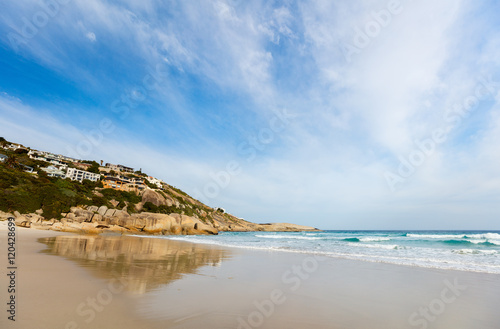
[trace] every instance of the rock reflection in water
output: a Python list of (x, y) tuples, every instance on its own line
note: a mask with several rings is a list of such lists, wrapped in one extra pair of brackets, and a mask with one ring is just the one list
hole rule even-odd
[(39, 239), (39, 242), (46, 244), (48, 248), (43, 252), (68, 258), (89, 269), (98, 277), (103, 279), (120, 278), (125, 279), (127, 291), (137, 294), (141, 294), (181, 278), (185, 274), (196, 273), (199, 268), (206, 265), (217, 266), (225, 259), (231, 256), (229, 251), (215, 247), (194, 244), (166, 239), (124, 236), (59, 236), (55, 237)]

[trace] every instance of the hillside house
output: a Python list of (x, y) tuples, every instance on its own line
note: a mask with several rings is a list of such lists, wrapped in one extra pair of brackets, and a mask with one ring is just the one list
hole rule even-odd
[(6, 144), (3, 148), (5, 149), (9, 149), (14, 151), (19, 149), (28, 150), (26, 147), (20, 144), (16, 143), (8, 143), (10, 144)]
[(42, 168), (40, 169), (47, 173), (47, 176), (52, 177), (64, 178), (66, 177), (66, 173), (62, 170), (54, 166), (49, 166), (45, 168)]
[(134, 169), (130, 167), (127, 167), (122, 165), (118, 165), (107, 163), (104, 165), (111, 170), (122, 172), (133, 173), (134, 171)]
[(158, 188), (162, 188), (164, 183), (163, 181), (151, 176), (149, 176), (145, 178), (148, 180), (149, 184), (150, 183), (157, 186)]
[(124, 176), (125, 175), (114, 175), (107, 173), (105, 176), (103, 180), (102, 180), (104, 188), (109, 188), (126, 191), (134, 191), (139, 190), (139, 191), (143, 190), (147, 187), (144, 183), (144, 179), (140, 178)]
[(67, 178), (81, 182), (85, 179), (95, 182), (99, 181), (101, 175), (78, 169), (74, 168), (68, 168), (66, 173), (65, 178)]

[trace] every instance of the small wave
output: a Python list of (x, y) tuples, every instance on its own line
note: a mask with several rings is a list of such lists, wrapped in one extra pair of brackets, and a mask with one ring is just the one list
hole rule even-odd
[(464, 244), (462, 245), (473, 244), (470, 241), (466, 240), (445, 240), (441, 242), (448, 244), (454, 244), (452, 245), (459, 244)]
[(255, 237), (273, 239), (290, 239), (309, 240), (319, 240), (323, 238), (319, 237), (313, 237), (301, 236), (283, 235), (255, 235)]
[(361, 238), (354, 237), (350, 238), (346, 238), (342, 240), (344, 241), (351, 242), (376, 242), (387, 241), (391, 240), (391, 238), (385, 237), (363, 237)]
[(479, 240), (467, 239), (469, 240), (465, 240), (467, 241), (474, 244), (481, 244), (489, 241), (485, 240), (487, 239)]
[(375, 244), (359, 244), (349, 243), (349, 245), (358, 247), (362, 247), (380, 249), (404, 249), (406, 248), (397, 245), (393, 245)]
[(483, 245), (492, 246), (496, 246), (500, 245), (500, 241), (486, 241), (478, 244)]
[(453, 245), (474, 245), (493, 246), (500, 245), (500, 244), (497, 243), (500, 241), (491, 242), (493, 241), (481, 240), (446, 240), (441, 242)]
[(364, 238), (360, 238), (359, 240), (362, 242), (372, 242), (383, 241), (387, 241), (391, 240), (390, 238), (386, 237), (368, 237)]
[(415, 234), (407, 233), (406, 236), (409, 237), (419, 238), (426, 239), (458, 239), (465, 238), (466, 236), (462, 234), (456, 234), (452, 235), (450, 234), (446, 235), (434, 234)]
[(500, 234), (496, 233), (486, 233), (482, 234), (474, 234), (466, 235), (465, 238), (476, 239), (486, 239), (490, 240), (491, 239), (496, 240), (500, 240)]
[(500, 241), (496, 240), (465, 240), (468, 241), (474, 244), (480, 245), (495, 246), (500, 245)]
[(455, 250), (451, 251), (454, 253), (461, 254), (476, 254), (474, 255), (482, 254), (489, 255), (493, 254), (497, 254), (497, 251), (493, 250), (488, 250), (470, 249), (458, 249), (460, 250)]

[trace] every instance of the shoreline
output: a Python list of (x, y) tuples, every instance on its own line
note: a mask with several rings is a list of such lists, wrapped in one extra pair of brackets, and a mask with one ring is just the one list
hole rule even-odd
[[(375, 264), (383, 264), (408, 267), (409, 268), (419, 268), (433, 270), (453, 271), (462, 272), (467, 272), (481, 274), (499, 275), (499, 273), (490, 271), (459, 268), (446, 268), (438, 265), (430, 266), (432, 265), (412, 264), (400, 263), (392, 261), (379, 260), (375, 258), (362, 258), (362, 255), (352, 254), (337, 254), (330, 252), (293, 249), (287, 249), (267, 247), (244, 246), (232, 244), (218, 243), (213, 241), (191, 240), (190, 236), (175, 236), (142, 236), (146, 238), (159, 238), (170, 239), (176, 241), (181, 241), (189, 243), (206, 245), (208, 247), (232, 248), (237, 249), (250, 251), (273, 252), (277, 252), (289, 254), (305, 255), (330, 258), (333, 260), (337, 259), (372, 263)], [(223, 232), (221, 235), (234, 232)], [(279, 232), (265, 232), (268, 233), (281, 233)], [(244, 233), (253, 233), (251, 232), (241, 232)], [(259, 234), (263, 232), (255, 232)], [(293, 232), (297, 234), (301, 232)], [(485, 232), (492, 232), (491, 231), (483, 231)]]
[[(299, 254), (241, 249), (198, 244), (161, 238), (147, 239), (143, 236), (84, 236), (66, 233), (17, 228), (19, 239), (19, 288), (18, 321), (14, 324), (6, 321), (5, 313), (0, 320), (1, 327), (14, 328), (153, 328), (309, 328), (419, 328), (424, 322), (437, 328), (495, 328), (500, 321), (500, 317), (495, 310), (500, 290), (499, 275), (423, 268)], [(423, 307), (438, 311), (443, 304), (443, 312), (432, 313), (433, 321), (426, 320), (418, 311)], [(96, 300), (99, 308), (93, 312), (87, 299)], [(0, 242), (4, 244), (6, 233), (0, 225)], [(445, 288), (447, 301), (440, 300)], [(0, 298), (5, 301), (6, 292), (1, 291)], [(76, 307), (85, 302), (79, 313)], [(449, 287), (455, 287), (456, 295)]]

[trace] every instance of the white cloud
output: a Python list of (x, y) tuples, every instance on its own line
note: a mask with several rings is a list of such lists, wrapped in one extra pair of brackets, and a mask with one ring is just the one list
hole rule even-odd
[(87, 39), (88, 39), (92, 42), (95, 42), (96, 41), (96, 37), (95, 33), (91, 32), (87, 32), (89, 33), (85, 33), (87, 34), (85, 35)]

